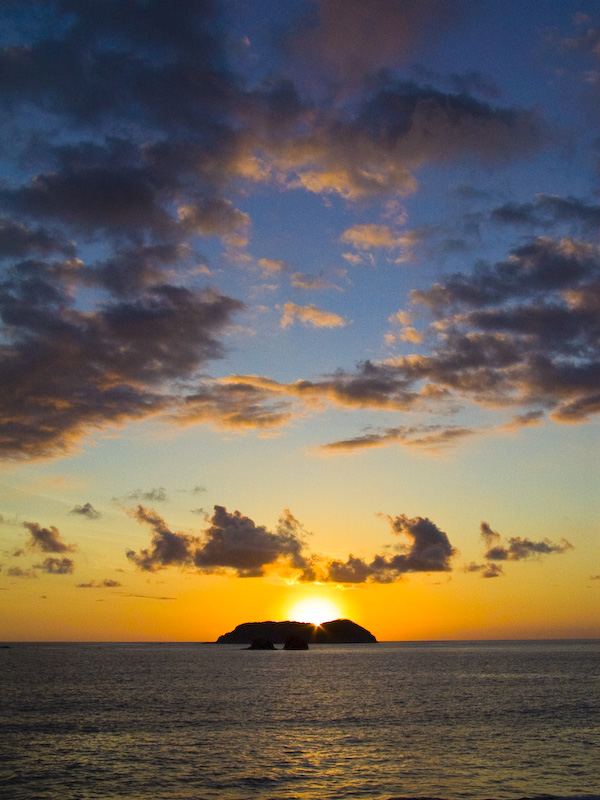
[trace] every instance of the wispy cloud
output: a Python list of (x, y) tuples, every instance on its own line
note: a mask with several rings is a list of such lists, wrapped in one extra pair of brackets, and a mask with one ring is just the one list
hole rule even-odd
[(96, 509), (93, 506), (90, 502), (86, 502), (85, 504), (81, 505), (77, 505), (68, 513), (74, 514), (85, 517), (91, 519), (97, 519), (101, 517), (101, 513)]

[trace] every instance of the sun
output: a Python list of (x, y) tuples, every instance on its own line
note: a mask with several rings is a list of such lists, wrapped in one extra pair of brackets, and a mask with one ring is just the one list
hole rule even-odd
[(332, 602), (326, 599), (319, 597), (313, 597), (302, 600), (293, 606), (290, 613), (290, 618), (295, 621), (304, 622), (309, 622), (315, 625), (319, 625), (324, 622), (340, 618), (341, 614), (339, 608)]

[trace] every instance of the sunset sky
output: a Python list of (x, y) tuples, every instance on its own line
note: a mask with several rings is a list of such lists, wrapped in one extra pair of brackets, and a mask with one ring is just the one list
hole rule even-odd
[(210, 641), (243, 621), (297, 617), (301, 601), (328, 601), (331, 616), (349, 617), (384, 640), (594, 637), (600, 635), (600, 424), (600, 5), (594, 0), (65, 0), (3, 2), (0, 9), (2, 125), (0, 199), (0, 640)]

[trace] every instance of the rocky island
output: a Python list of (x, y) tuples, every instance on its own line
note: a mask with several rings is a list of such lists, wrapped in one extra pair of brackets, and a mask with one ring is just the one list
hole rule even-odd
[(377, 643), (376, 638), (366, 629), (348, 619), (337, 619), (317, 625), (310, 623), (291, 621), (278, 622), (274, 621), (250, 622), (239, 624), (234, 630), (220, 636), (217, 640), (217, 644), (242, 644), (250, 645), (254, 642), (262, 641), (274, 644), (283, 644), (292, 639), (302, 640), (309, 644), (322, 644)]

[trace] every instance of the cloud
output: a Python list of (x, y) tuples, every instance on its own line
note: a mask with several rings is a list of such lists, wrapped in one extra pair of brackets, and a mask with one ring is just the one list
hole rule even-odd
[(77, 588), (116, 588), (122, 585), (120, 582), (113, 579), (104, 579), (101, 581), (92, 581), (88, 583), (81, 583), (77, 584)]
[(131, 516), (139, 522), (148, 524), (154, 532), (152, 539), (152, 549), (144, 549), (138, 554), (131, 550), (127, 550), (126, 555), (131, 560), (141, 569), (145, 571), (155, 571), (161, 568), (174, 565), (185, 566), (192, 563), (192, 548), (198, 538), (181, 532), (177, 533), (170, 531), (165, 522), (155, 511), (146, 509), (142, 505), (138, 505), (136, 509), (131, 512)]
[(502, 543), (500, 534), (493, 530), (486, 521), (480, 524), (480, 532), (486, 547), (485, 558), (492, 561), (516, 561), (538, 557), (544, 555), (555, 553), (561, 554), (568, 550), (573, 549), (573, 545), (563, 538), (559, 543), (553, 543), (547, 538), (541, 541), (533, 541), (527, 538), (515, 537), (510, 537), (506, 544)]
[(421, 517), (409, 518), (403, 515), (388, 519), (393, 533), (408, 543), (399, 544), (392, 555), (376, 555), (369, 563), (352, 555), (345, 562), (335, 559), (327, 559), (305, 550), (308, 533), (289, 510), (285, 510), (274, 531), (270, 531), (237, 511), (232, 513), (222, 506), (215, 506), (207, 528), (199, 535), (172, 530), (156, 512), (139, 506), (130, 513), (139, 522), (150, 526), (153, 531), (151, 547), (137, 552), (128, 549), (126, 556), (144, 571), (152, 572), (172, 566), (212, 573), (229, 570), (239, 577), (261, 577), (269, 569), (275, 569), (300, 582), (334, 582), (338, 583), (391, 582), (410, 572), (448, 572), (451, 568), (451, 559), (455, 552), (445, 533), (429, 520)]
[(42, 228), (30, 229), (22, 223), (7, 219), (0, 219), (0, 258), (25, 258), (29, 256), (46, 256), (53, 252), (68, 256), (73, 256), (75, 251), (74, 245), (61, 237), (51, 233)]
[(278, 395), (260, 386), (254, 386), (248, 381), (238, 380), (236, 375), (221, 381), (206, 381), (199, 385), (195, 391), (189, 391), (174, 417), (180, 424), (210, 423), (220, 428), (237, 431), (271, 429), (277, 428), (288, 423), (292, 417), (291, 403), (281, 399)]
[(297, 520), (287, 510), (280, 520), (276, 531), (271, 532), (237, 511), (230, 513), (222, 506), (215, 506), (209, 527), (199, 536), (170, 530), (165, 521), (154, 511), (146, 509), (140, 505), (131, 513), (135, 519), (153, 528), (152, 547), (136, 553), (129, 549), (126, 556), (142, 570), (152, 572), (169, 566), (194, 567), (201, 571), (210, 573), (226, 569), (232, 570), (240, 577), (257, 577), (263, 575), (266, 567), (279, 562), (285, 562), (300, 570), (307, 564), (302, 552), (305, 534)]
[(328, 328), (343, 327), (347, 324), (341, 316), (332, 312), (320, 310), (313, 305), (305, 306), (300, 306), (290, 302), (286, 302), (283, 307), (283, 313), (280, 324), (282, 328), (290, 326), (297, 320), (305, 325), (320, 328)]
[(541, 126), (534, 113), (525, 110), (496, 108), (469, 95), (448, 93), (412, 82), (390, 81), (368, 95), (349, 118), (315, 115), (314, 132), (296, 140), (289, 138), (272, 147), (269, 152), (273, 172), (285, 186), (300, 187), (318, 194), (335, 194), (352, 201), (375, 197), (410, 194), (416, 190), (417, 184), (414, 173), (425, 164), (446, 163), (465, 157), (487, 163), (507, 161), (537, 152), (543, 141)]
[(75, 568), (75, 563), (67, 557), (60, 558), (48, 557), (41, 563), (32, 565), (35, 569), (39, 569), (49, 574), (55, 574), (60, 575), (73, 573)]
[(426, 380), (459, 396), (479, 404), (494, 406), (536, 406), (548, 409), (552, 419), (559, 421), (580, 421), (597, 411), (597, 398), (600, 391), (600, 374), (597, 370), (599, 329), (596, 299), (599, 295), (600, 255), (596, 246), (571, 239), (554, 240), (543, 237), (517, 248), (508, 259), (492, 266), (480, 265), (470, 275), (457, 273), (427, 290), (413, 290), (413, 302), (428, 307), (436, 320), (431, 330), (437, 339), (432, 355), (400, 357), (393, 362), (406, 381)]
[(231, 201), (218, 197), (205, 199), (198, 204), (181, 206), (178, 210), (178, 216), (187, 230), (205, 236), (220, 236), (234, 246), (245, 246), (248, 242), (248, 230), (250, 226), (250, 218), (248, 214), (233, 207)]
[(268, 276), (279, 273), (289, 271), (290, 268), (286, 261), (273, 259), (262, 258), (258, 260), (258, 264), (263, 273)]
[[(426, 289), (412, 290), (413, 308), (393, 315), (404, 328), (420, 308), (434, 319), (418, 336), (429, 348), (429, 353), (393, 356), (384, 360), (360, 362), (354, 370), (338, 370), (332, 374), (285, 384), (263, 376), (235, 375), (236, 384), (251, 387), (258, 405), (287, 401), (315, 408), (328, 402), (341, 407), (406, 411), (427, 409), (453, 411), (466, 403), (517, 411), (507, 423), (478, 431), (497, 432), (538, 424), (545, 416), (562, 423), (579, 423), (600, 412), (600, 373), (597, 367), (600, 356), (600, 252), (595, 245), (570, 238), (537, 237), (513, 250), (506, 259), (492, 264), (478, 263), (471, 272), (454, 273)], [(439, 445), (473, 435), (475, 429), (447, 425), (423, 431), (423, 442), (414, 427), (402, 425), (373, 430), (329, 446), (331, 451), (381, 445), (393, 442), (421, 445)]]
[[(600, 27), (595, 27), (591, 25), (586, 25), (585, 31), (577, 36), (570, 37), (562, 39), (562, 45), (565, 50), (576, 52), (590, 52), (598, 58), (600, 58)], [(583, 14), (577, 14), (575, 20), (576, 24), (585, 24), (590, 22), (590, 18)]]
[(290, 277), (290, 283), (293, 288), (314, 291), (319, 291), (333, 289), (340, 289), (335, 285), (322, 276), (315, 276), (297, 272), (293, 272)]
[(545, 415), (543, 411), (535, 410), (521, 414), (514, 415), (510, 421), (501, 427), (501, 429), (514, 430), (525, 427), (535, 427), (543, 420)]
[(324, 70), (332, 80), (343, 78), (347, 82), (357, 82), (385, 67), (404, 65), (413, 55), (416, 43), (422, 38), (430, 40), (451, 27), (468, 11), (469, 5), (461, 0), (450, 4), (434, 0), (409, 0), (399, 3), (394, 0), (371, 0), (367, 8), (361, 0), (325, 0), (315, 5), (306, 17), (295, 24), (293, 33), (288, 40), (288, 48), (300, 61), (302, 71), (312, 74), (318, 64), (320, 78)]
[(356, 224), (342, 234), (341, 241), (351, 245), (357, 249), (365, 249), (378, 248), (391, 249), (403, 247), (409, 247), (419, 242), (421, 237), (414, 231), (402, 231), (396, 230), (387, 225), (375, 224)]
[(366, 583), (387, 583), (399, 580), (404, 574), (412, 572), (446, 572), (451, 570), (451, 558), (456, 552), (445, 533), (429, 519), (421, 517), (410, 518), (402, 514), (394, 518), (388, 517), (393, 533), (408, 539), (409, 545), (397, 547), (401, 551), (391, 556), (377, 555), (369, 562), (351, 555), (345, 562), (335, 559), (327, 562), (325, 575), (321, 576), (321, 580), (339, 583), (355, 584)]
[(502, 576), (504, 574), (502, 565), (499, 565), (492, 562), (487, 564), (478, 564), (473, 562), (465, 567), (465, 572), (473, 573), (478, 572), (482, 578), (493, 578)]
[(341, 291), (337, 285), (326, 278), (322, 275), (316, 276), (303, 273), (299, 271), (295, 271), (288, 262), (281, 260), (260, 258), (257, 263), (260, 270), (265, 278), (271, 278), (277, 275), (284, 276), (289, 279), (292, 288), (310, 291), (319, 291), (333, 289)]
[(401, 426), (379, 430), (368, 431), (362, 434), (348, 439), (331, 442), (321, 446), (320, 450), (325, 453), (342, 452), (349, 452), (361, 449), (379, 447), (394, 444), (436, 452), (445, 446), (452, 445), (465, 438), (480, 434), (480, 430), (460, 426), (425, 425), (421, 426)]
[(123, 597), (134, 598), (151, 599), (155, 600), (168, 601), (173, 601), (179, 599), (175, 597), (165, 596), (144, 595), (140, 594), (124, 594)]
[(78, 440), (94, 429), (147, 417), (171, 406), (176, 400), (174, 381), (191, 375), (210, 359), (218, 358), (224, 353), (217, 335), (229, 325), (231, 314), (244, 306), (240, 303), (210, 290), (195, 291), (168, 285), (153, 287), (134, 299), (108, 303), (91, 312), (73, 310), (68, 292), (60, 293), (60, 283), (50, 281), (41, 267), (36, 282), (17, 276), (0, 287), (0, 310), (11, 339), (0, 354), (0, 380), (14, 389), (0, 401), (0, 450), (4, 457), (39, 457), (65, 453)]
[(166, 489), (163, 487), (156, 487), (146, 491), (139, 489), (131, 491), (122, 497), (118, 498), (119, 502), (124, 502), (142, 500), (149, 502), (164, 502), (168, 500), (168, 495)]
[(28, 544), (33, 548), (48, 553), (58, 553), (71, 552), (76, 549), (76, 545), (68, 545), (61, 541), (59, 530), (54, 525), (47, 528), (41, 527), (38, 523), (32, 522), (24, 522), (22, 526), (29, 530), (30, 534), (30, 538)]
[(491, 211), (491, 219), (496, 222), (507, 224), (528, 226), (553, 227), (558, 223), (576, 223), (585, 231), (596, 232), (600, 225), (600, 205), (587, 203), (571, 196), (564, 198), (557, 195), (537, 194), (534, 202), (521, 204), (507, 203)]
[(8, 568), (7, 573), (8, 577), (14, 577), (34, 579), (38, 577), (33, 570), (34, 569), (24, 570), (18, 566), (13, 566)]
[(302, 379), (292, 383), (281, 383), (263, 376), (247, 375), (237, 375), (230, 378), (241, 385), (251, 386), (255, 391), (264, 392), (264, 398), (287, 397), (314, 406), (326, 401), (342, 407), (375, 408), (407, 411), (418, 407), (424, 396), (429, 397), (431, 391), (427, 388), (415, 390), (408, 389), (410, 381), (405, 379), (393, 365), (368, 360), (358, 364), (354, 372), (339, 370), (334, 373), (315, 380)]
[[(211, 398), (186, 400), (187, 386), (198, 382), (208, 363), (225, 355), (222, 339), (245, 304), (210, 289), (198, 289), (198, 272), (209, 268), (194, 249), (199, 238), (219, 238), (229, 262), (232, 248), (246, 246), (253, 222), (237, 201), (257, 183), (339, 196), (351, 202), (373, 197), (386, 198), (415, 191), (417, 171), (425, 165), (470, 158), (490, 163), (532, 155), (544, 144), (543, 127), (533, 111), (484, 102), (475, 95), (493, 95), (476, 74), (453, 80), (451, 90), (412, 81), (400, 81), (379, 69), (410, 52), (412, 43), (462, 19), (463, 3), (376, 1), (377, 13), (358, 0), (311, 5), (308, 19), (300, 11), (286, 53), (323, 55), (319, 88), (292, 77), (251, 81), (234, 71), (223, 3), (108, 0), (100, 6), (92, 2), (46, 4), (42, 21), (27, 19), (27, 5), (11, 4), (0, 10), (8, 32), (20, 31), (0, 52), (0, 97), (14, 131), (14, 160), (0, 189), (0, 256), (8, 263), (0, 284), (3, 347), (0, 353), (0, 383), (13, 389), (0, 402), (0, 457), (44, 459), (69, 453), (86, 435), (159, 414), (177, 420), (194, 406), (197, 421), (220, 419), (258, 427), (283, 421), (286, 413), (229, 414), (232, 392), (211, 387)], [(357, 247), (404, 247), (414, 234), (376, 225), (350, 229)], [(340, 328), (348, 323), (338, 314), (291, 303), (284, 306), (281, 323)], [(257, 266), (266, 273), (284, 272), (296, 289), (336, 288), (325, 279), (295, 271), (273, 259), (260, 259)], [(588, 412), (581, 403), (556, 412), (575, 420)], [(336, 395), (334, 385), (327, 380), (311, 394)], [(345, 74), (346, 97), (328, 81)]]
[(101, 288), (116, 297), (131, 297), (184, 275), (197, 269), (194, 265), (199, 260), (187, 244), (166, 244), (136, 245), (121, 248), (107, 259), (88, 267), (82, 266), (79, 270), (82, 285)]
[(87, 502), (83, 505), (76, 505), (69, 513), (78, 515), (86, 517), (90, 519), (97, 519), (101, 517), (101, 513), (94, 508), (90, 502)]
[(113, 167), (95, 165), (73, 168), (67, 168), (61, 173), (50, 173), (37, 175), (30, 184), (13, 190), (9, 189), (0, 190), (0, 205), (14, 213), (62, 224), (91, 234), (95, 232), (108, 233), (125, 232), (134, 228), (166, 236), (174, 229), (174, 222), (167, 212), (161, 208), (154, 190), (143, 170), (123, 165)]
[(194, 562), (197, 567), (206, 570), (222, 567), (233, 568), (240, 577), (253, 577), (262, 575), (266, 566), (274, 563), (280, 559), (289, 560), (293, 566), (303, 567), (305, 562), (301, 554), (304, 539), (299, 525), (287, 510), (280, 521), (276, 531), (270, 532), (263, 526), (258, 526), (250, 519), (237, 512), (229, 513), (223, 506), (215, 506), (210, 526), (204, 533), (203, 544), (194, 552)]

